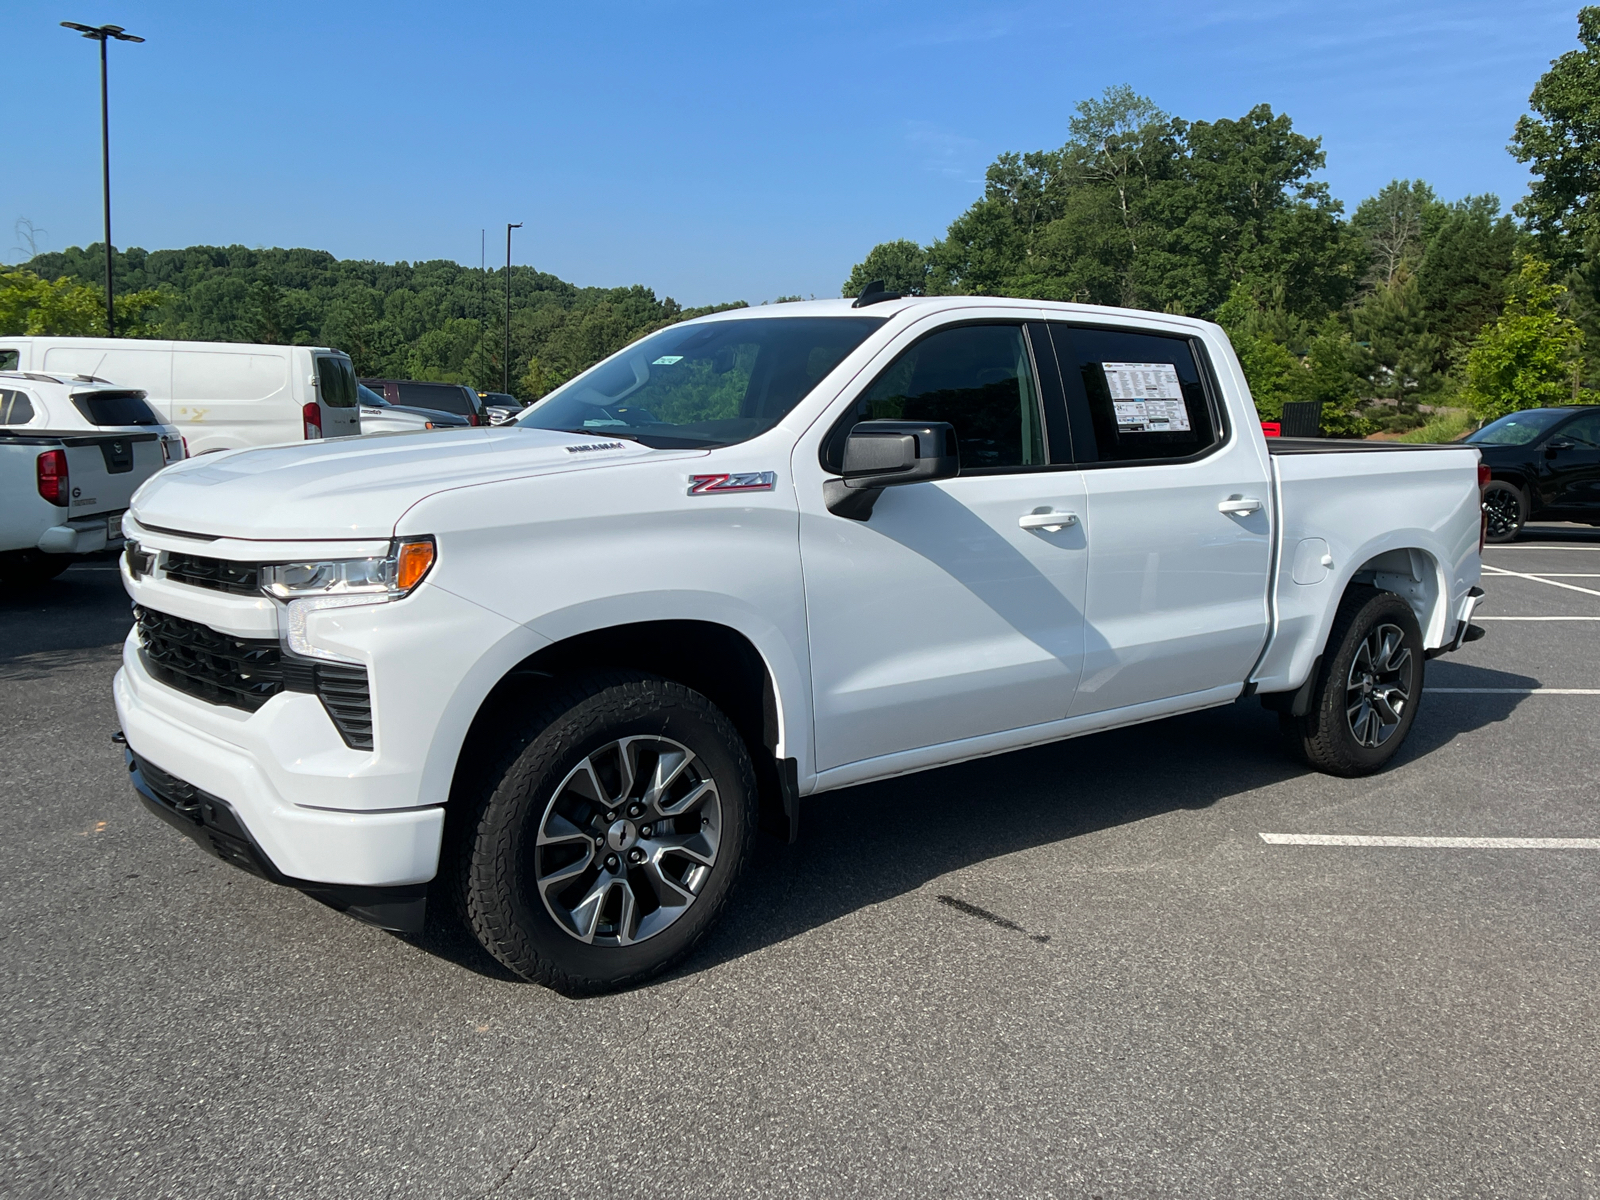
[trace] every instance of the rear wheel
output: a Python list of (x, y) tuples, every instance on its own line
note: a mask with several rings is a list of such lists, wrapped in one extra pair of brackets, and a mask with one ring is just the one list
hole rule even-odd
[(0, 589), (11, 591), (21, 591), (41, 586), (60, 575), (73, 561), (68, 555), (48, 554), (35, 550), (22, 550), (0, 554)]
[(579, 682), (532, 717), (525, 746), (497, 770), (458, 828), (458, 894), (463, 915), (478, 940), (494, 958), (522, 977), (578, 994), (636, 984), (668, 968), (694, 948), (719, 917), (749, 853), (755, 827), (757, 788), (752, 762), (731, 722), (703, 696), (677, 683), (645, 675), (606, 673)]
[(1342, 600), (1328, 643), (1333, 651), (1322, 658), (1309, 711), (1300, 718), (1284, 712), (1279, 718), (1290, 749), (1315, 768), (1334, 775), (1357, 776), (1378, 771), (1395, 756), (1414, 722), (1423, 685), (1425, 660), (1420, 629), (1410, 605), (1400, 596), (1369, 587), (1353, 586)]
[(1512, 484), (1497, 480), (1486, 485), (1482, 494), (1482, 505), (1486, 523), (1485, 540), (1490, 543), (1505, 543), (1514, 540), (1526, 522), (1530, 505), (1525, 494)]

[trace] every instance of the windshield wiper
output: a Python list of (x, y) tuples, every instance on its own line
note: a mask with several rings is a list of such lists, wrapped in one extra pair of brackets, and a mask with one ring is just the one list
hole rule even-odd
[(639, 435), (611, 430), (601, 433), (591, 429), (571, 429), (562, 428), (553, 431), (566, 432), (590, 437), (603, 438), (613, 438), (638, 442), (642, 440)]

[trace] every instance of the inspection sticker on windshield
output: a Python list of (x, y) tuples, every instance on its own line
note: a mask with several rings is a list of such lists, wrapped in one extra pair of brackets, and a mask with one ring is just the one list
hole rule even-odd
[(1119, 433), (1187, 431), (1191, 428), (1179, 378), (1174, 365), (1167, 363), (1134, 363), (1106, 362), (1101, 364), (1113, 404)]
[(685, 356), (677, 355), (665, 355), (653, 360), (652, 365), (670, 365), (678, 363)]

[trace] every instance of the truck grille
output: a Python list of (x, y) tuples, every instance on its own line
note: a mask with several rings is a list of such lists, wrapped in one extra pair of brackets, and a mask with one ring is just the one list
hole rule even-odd
[(364, 750), (373, 749), (373, 727), (369, 680), (365, 666), (319, 661), (284, 655), (277, 639), (243, 638), (217, 631), (202, 624), (136, 605), (136, 622), (148, 669), (159, 682), (207, 702), (253, 712), (281, 690), (316, 694), (348, 747)]
[(167, 551), (161, 557), (167, 579), (194, 586), (241, 595), (254, 595), (259, 592), (260, 565), (252, 563), (239, 563), (214, 558)]

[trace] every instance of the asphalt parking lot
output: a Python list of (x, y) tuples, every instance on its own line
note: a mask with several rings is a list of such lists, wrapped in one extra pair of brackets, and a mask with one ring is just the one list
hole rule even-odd
[(446, 928), (412, 941), (374, 930), (213, 860), (137, 806), (116, 748), (109, 685), (130, 618), (110, 564), (76, 567), (31, 600), (0, 603), (0, 1148), (0, 1195), (21, 1197), (926, 1196), (1595, 1196), (1600, 1190), (1600, 845), (1339, 845), (1340, 838), (1600, 839), (1593, 735), (1600, 710), (1600, 535), (1570, 527), (1533, 527), (1523, 543), (1487, 551), (1485, 639), (1428, 666), (1429, 693), (1396, 767), (1356, 782), (1313, 775), (1281, 756), (1274, 717), (1249, 703), (816, 798), (804, 810), (799, 845), (764, 844), (738, 910), (701, 954), (664, 981), (627, 994), (578, 1001), (509, 979)]

